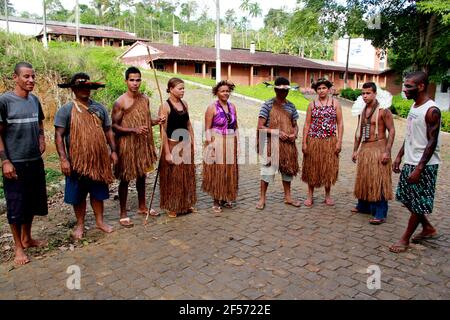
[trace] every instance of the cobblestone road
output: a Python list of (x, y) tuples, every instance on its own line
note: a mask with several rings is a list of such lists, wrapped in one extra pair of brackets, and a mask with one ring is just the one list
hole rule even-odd
[[(399, 238), (405, 228), (408, 217), (407, 210), (396, 201), (391, 202), (387, 223), (379, 226), (369, 225), (367, 215), (353, 215), (350, 211), (355, 202), (352, 195), (355, 172), (355, 165), (351, 162), (352, 138), (356, 123), (347, 107), (344, 111), (345, 133), (339, 180), (332, 191), (337, 205), (331, 208), (322, 204), (323, 190), (318, 190), (314, 208), (284, 206), (280, 177), (270, 186), (266, 209), (262, 211), (255, 210), (259, 189), (258, 166), (244, 165), (240, 167), (239, 199), (234, 209), (226, 209), (219, 218), (211, 213), (211, 199), (200, 190), (201, 177), (198, 173), (198, 213), (171, 219), (164, 214), (151, 220), (151, 224), (146, 228), (139, 223), (141, 218), (134, 215), (135, 228), (121, 229), (117, 222), (118, 202), (111, 199), (106, 202), (106, 218), (117, 228), (114, 233), (103, 237), (94, 244), (72, 251), (59, 252), (10, 271), (10, 263), (0, 265), (0, 299), (251, 299), (450, 299), (449, 210), (449, 135), (442, 135), (444, 164), (440, 167), (434, 212), (431, 219), (441, 235), (438, 239), (411, 246), (408, 252), (398, 255), (388, 252), (388, 246)], [(186, 97), (191, 106), (191, 118), (201, 121), (211, 96), (206, 90), (188, 87)], [(254, 128), (258, 110), (257, 104), (240, 99), (232, 99), (237, 103), (240, 126)], [(66, 286), (67, 268), (72, 265), (80, 266), (81, 273), (81, 290), (69, 290)], [(381, 270), (381, 290), (368, 290), (366, 283), (368, 277), (367, 268), (376, 264)], [(404, 120), (396, 120), (397, 137), (393, 152), (395, 157), (404, 136)], [(297, 176), (293, 184), (294, 195), (303, 200), (306, 194), (306, 187)], [(130, 212), (137, 212), (136, 195), (132, 192), (129, 201)], [(149, 191), (154, 180), (154, 173), (148, 179)], [(88, 230), (87, 237), (99, 231)], [(399, 178), (394, 175), (394, 187)], [(304, 115), (298, 125), (303, 126)], [(159, 203), (158, 189), (155, 203)]]

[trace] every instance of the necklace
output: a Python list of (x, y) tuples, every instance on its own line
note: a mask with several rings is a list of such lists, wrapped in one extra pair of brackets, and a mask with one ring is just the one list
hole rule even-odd
[(327, 100), (325, 105), (323, 105), (321, 100), (320, 99), (319, 97), (318, 101), (319, 103), (322, 107), (323, 108), (327, 106), (328, 106), (329, 98), (328, 96), (327, 99)]
[[(366, 112), (367, 106), (366, 107), (364, 110), (364, 114), (365, 122), (363, 127), (362, 128), (362, 136), (364, 140), (364, 141), (368, 141), (370, 138), (371, 119), (371, 118), (377, 109), (378, 107), (378, 101), (371, 111), (369, 115), (370, 116), (366, 116)], [(378, 119), (375, 120), (378, 121)]]

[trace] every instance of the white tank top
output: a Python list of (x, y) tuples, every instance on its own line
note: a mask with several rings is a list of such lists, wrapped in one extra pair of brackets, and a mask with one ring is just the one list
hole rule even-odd
[[(415, 108), (415, 102), (412, 106), (407, 117), (407, 124), (404, 151), (405, 152), (404, 163), (412, 165), (418, 165), (428, 143), (427, 134), (427, 127), (425, 119), (428, 110), (432, 107), (436, 107), (436, 103), (430, 99), (425, 103)], [(426, 165), (434, 165), (440, 163), (440, 136), (438, 136), (438, 141), (437, 146), (430, 160)]]

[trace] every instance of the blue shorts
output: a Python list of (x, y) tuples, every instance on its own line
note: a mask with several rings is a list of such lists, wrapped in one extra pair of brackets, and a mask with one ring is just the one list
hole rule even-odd
[(91, 197), (97, 200), (101, 201), (105, 200), (109, 198), (109, 189), (107, 184), (101, 182), (97, 182), (90, 179), (84, 176), (79, 176), (76, 172), (72, 172), (71, 176), (67, 177), (66, 178), (64, 201), (65, 203), (73, 205), (77, 205), (86, 200), (87, 194), (89, 193)]

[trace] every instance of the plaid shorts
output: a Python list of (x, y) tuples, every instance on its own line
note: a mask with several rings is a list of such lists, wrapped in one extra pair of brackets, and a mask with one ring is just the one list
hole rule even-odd
[(401, 172), (396, 194), (396, 200), (401, 202), (411, 211), (416, 214), (432, 214), (435, 193), (435, 189), (439, 165), (427, 165), (421, 175), (419, 182), (416, 184), (412, 184), (407, 181), (407, 179), (417, 166), (405, 164)]

